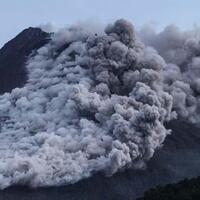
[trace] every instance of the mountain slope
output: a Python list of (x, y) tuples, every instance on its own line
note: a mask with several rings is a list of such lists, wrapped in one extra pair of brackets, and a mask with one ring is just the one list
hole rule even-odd
[(22, 87), (26, 80), (26, 70), (24, 66), (28, 55), (34, 50), (38, 49), (49, 41), (49, 34), (44, 32), (39, 28), (33, 28), (29, 27), (31, 28), (26, 29), (23, 31), (13, 39), (4, 45), (0, 50), (0, 93), (8, 92), (17, 87)]
[(169, 184), (163, 187), (157, 187), (146, 192), (145, 193), (144, 197), (139, 200), (161, 200), (159, 199), (166, 200), (199, 200), (200, 198), (200, 177), (199, 177), (188, 180), (186, 179), (178, 183), (174, 184)]

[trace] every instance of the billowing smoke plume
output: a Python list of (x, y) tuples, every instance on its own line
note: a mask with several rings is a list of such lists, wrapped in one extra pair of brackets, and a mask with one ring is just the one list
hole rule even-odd
[(30, 57), (27, 63), (28, 80), (24, 88), (16, 88), (10, 93), (6, 93), (0, 97), (0, 189), (15, 184), (26, 184), (32, 186), (43, 186), (67, 184), (76, 182), (97, 172), (102, 172), (108, 175), (127, 168), (140, 169), (144, 168), (146, 163), (153, 155), (155, 150), (161, 147), (169, 131), (162, 124), (176, 116), (182, 120), (186, 119), (200, 126), (200, 34), (199, 30), (181, 32), (176, 26), (169, 26), (162, 32), (158, 34), (151, 30), (143, 30), (139, 34), (145, 44), (140, 41), (135, 33), (133, 26), (125, 20), (119, 20), (112, 24), (107, 26), (104, 31), (97, 28), (87, 28), (82, 25), (60, 30), (52, 35), (52, 40), (46, 45), (38, 50), (34, 56)]
[[(136, 36), (132, 25), (124, 20), (119, 20), (108, 26), (103, 33), (92, 33), (82, 27), (73, 27), (61, 30), (54, 34), (51, 41), (45, 46), (38, 50), (36, 55), (28, 60), (27, 66), (29, 79), (23, 88), (16, 88), (11, 92), (0, 96), (0, 113), (1, 123), (0, 146), (0, 187), (3, 188), (13, 184), (27, 184), (33, 186), (42, 186), (68, 184), (89, 176), (96, 172), (103, 172), (109, 175), (129, 167), (137, 169), (143, 168), (146, 162), (153, 156), (155, 149), (161, 146), (169, 131), (164, 127), (163, 123), (172, 118), (172, 97), (168, 91), (179, 98), (179, 93), (170, 87), (179, 88), (185, 94), (193, 91), (180, 81), (175, 83), (174, 79), (181, 73), (177, 66), (171, 64), (168, 71), (174, 75), (169, 77), (163, 71), (166, 65), (162, 57), (153, 49), (142, 44)], [(166, 82), (173, 82), (169, 87), (165, 86), (167, 91), (165, 92), (163, 86), (163, 77)], [(175, 100), (175, 107), (181, 111), (182, 107), (178, 106), (179, 100)], [(193, 65), (199, 60), (195, 59)]]
[(140, 34), (146, 44), (153, 46), (164, 59), (168, 64), (166, 64), (163, 71), (164, 81), (164, 87), (165, 91), (169, 92), (173, 97), (173, 108), (177, 113), (179, 118), (186, 119), (195, 124), (200, 125), (200, 29), (196, 28), (191, 31), (183, 31), (179, 30), (176, 26), (172, 25), (165, 28), (161, 33), (157, 34), (152, 29), (146, 28), (141, 31)]

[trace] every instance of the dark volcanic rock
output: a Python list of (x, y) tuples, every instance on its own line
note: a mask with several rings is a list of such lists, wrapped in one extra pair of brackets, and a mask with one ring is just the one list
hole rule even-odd
[(23, 86), (26, 80), (26, 74), (25, 63), (28, 55), (34, 50), (38, 49), (49, 41), (49, 34), (45, 32), (44, 32), (39, 28), (28, 28), (23, 31), (13, 39), (4, 45), (0, 50), (0, 94), (11, 91), (14, 88)]
[(184, 179), (184, 180), (178, 183), (174, 184), (167, 184), (167, 185), (162, 187), (160, 186), (150, 190), (146, 192), (143, 198), (137, 200), (170, 200), (199, 200), (200, 198), (200, 177), (198, 177), (188, 180), (189, 179)]
[(163, 147), (156, 152), (154, 156), (150, 161), (147, 168), (143, 171), (138, 171), (128, 170), (108, 178), (98, 174), (88, 179), (79, 182), (73, 185), (58, 187), (31, 189), (24, 187), (14, 187), (6, 189), (0, 192), (0, 200), (15, 200), (16, 198), (22, 200), (75, 200), (133, 200), (142, 195), (147, 190), (160, 184), (162, 185), (177, 182), (185, 178), (191, 178), (200, 175), (200, 129), (184, 122), (174, 121), (167, 125), (167, 126), (173, 130), (172, 134), (168, 136)]

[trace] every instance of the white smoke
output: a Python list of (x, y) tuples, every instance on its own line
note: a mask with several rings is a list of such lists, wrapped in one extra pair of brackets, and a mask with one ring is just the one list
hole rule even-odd
[[(165, 92), (163, 86), (163, 80), (168, 81), (176, 79), (176, 75), (173, 71), (179, 76), (180, 70), (173, 64), (168, 70), (174, 75), (169, 77), (162, 71), (167, 67), (163, 58), (153, 49), (142, 44), (136, 36), (132, 25), (124, 20), (119, 20), (105, 28), (105, 32), (95, 33), (81, 27), (74, 27), (63, 29), (52, 35), (52, 40), (46, 45), (37, 51), (36, 55), (28, 60), (27, 66), (29, 78), (26, 85), (22, 88), (16, 88), (10, 93), (6, 93), (0, 97), (0, 117), (1, 121), (0, 148), (0, 189), (15, 184), (26, 184), (32, 186), (42, 186), (57, 185), (73, 183), (83, 178), (91, 176), (93, 173), (101, 171), (109, 175), (129, 167), (140, 169), (144, 167), (146, 162), (153, 156), (155, 150), (161, 146), (169, 132), (162, 124), (173, 116), (172, 107), (172, 96)], [(184, 94), (190, 94), (190, 88), (175, 81), (172, 83), (183, 92), (184, 99)], [(175, 96), (180, 94), (175, 90), (169, 90), (170, 86), (166, 90), (171, 92)], [(198, 60), (193, 60), (193, 65), (198, 64)], [(196, 84), (199, 91), (199, 79)], [(183, 106), (174, 105), (179, 109)]]

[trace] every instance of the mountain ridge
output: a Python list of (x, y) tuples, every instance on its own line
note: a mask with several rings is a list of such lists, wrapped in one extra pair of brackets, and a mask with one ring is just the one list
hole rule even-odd
[(0, 94), (3, 94), (5, 92), (9, 92), (13, 89), (17, 87), (22, 87), (26, 81), (27, 77), (27, 75), (25, 67), (25, 63), (27, 59), (31, 52), (38, 49), (44, 45), (49, 41), (49, 34), (43, 31), (39, 28), (36, 28), (30, 27), (26, 29), (25, 29), (14, 38), (5, 44), (0, 50)]

